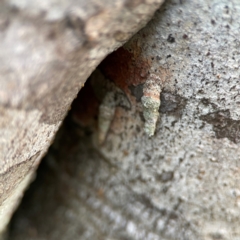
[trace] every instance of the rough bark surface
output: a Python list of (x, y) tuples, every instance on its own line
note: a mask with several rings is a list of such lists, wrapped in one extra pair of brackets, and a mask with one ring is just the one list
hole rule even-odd
[[(71, 114), (64, 124), (39, 173), (39, 177), (32, 190), (26, 198), (13, 223), (10, 236), (10, 240), (51, 239), (144, 239), (215, 240), (219, 239), (240, 240), (240, 150), (239, 146), (240, 134), (240, 87), (239, 82), (240, 44), (239, 35), (240, 1), (198, 0), (169, 0), (155, 15), (153, 20), (124, 46), (105, 59), (83, 89), (73, 107)], [(141, 99), (145, 82), (150, 73), (160, 77), (162, 86), (160, 116), (154, 137), (150, 138), (143, 132), (144, 120)], [(100, 110), (98, 118), (112, 121), (103, 142), (99, 142), (99, 129), (96, 117), (103, 103), (106, 110), (114, 107), (114, 114), (104, 115)], [(118, 88), (124, 92), (122, 97), (124, 104), (106, 104), (103, 97), (110, 91), (115, 92), (115, 100), (120, 93)], [(110, 83), (115, 84), (116, 88), (109, 87)], [(103, 89), (103, 94), (98, 93), (98, 89)], [(130, 107), (126, 104), (128, 100)]]
[(121, 45), (138, 30), (145, 25), (155, 11), (161, 4), (162, 0), (146, 0), (141, 1), (121, 0), (114, 1), (110, 0), (64, 0), (60, 1), (50, 0), (8, 0), (0, 2), (0, 93), (0, 220), (0, 232), (4, 229), (27, 183), (33, 174), (40, 160), (45, 153), (77, 93), (91, 73), (106, 55)]

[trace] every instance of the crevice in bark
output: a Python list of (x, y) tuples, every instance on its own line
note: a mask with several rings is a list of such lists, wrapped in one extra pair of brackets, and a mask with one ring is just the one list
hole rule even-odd
[[(142, 116), (142, 107), (139, 101), (143, 93), (141, 89), (146, 76), (144, 73), (141, 80), (137, 79), (140, 73), (134, 75), (128, 66), (136, 71), (135, 66), (137, 60), (126, 50), (121, 48), (106, 58), (89, 78), (73, 103), (70, 111), (57, 135), (55, 140), (47, 155), (43, 160), (38, 170), (37, 178), (26, 193), (22, 202), (11, 223), (9, 240), (20, 239), (76, 239), (76, 234), (82, 239), (106, 239), (106, 236), (113, 236), (119, 239), (134, 239), (140, 232), (143, 239), (148, 239), (148, 235), (167, 236), (167, 227), (159, 228), (158, 220), (163, 219), (166, 223), (173, 222), (181, 225), (177, 212), (159, 208), (152, 203), (150, 198), (141, 193), (135, 192), (131, 187), (130, 179), (126, 181), (121, 178), (121, 174), (125, 174), (111, 158), (105, 155), (106, 148), (108, 152), (114, 151), (114, 142), (111, 135), (118, 134), (124, 143), (127, 127), (138, 134), (143, 132), (142, 127), (138, 125), (139, 121), (135, 120), (133, 116), (137, 114)], [(99, 127), (100, 108), (108, 91), (114, 91), (114, 105), (111, 101), (107, 107), (116, 107), (116, 109), (103, 143), (98, 141)], [(162, 104), (160, 110), (160, 114), (171, 114), (180, 117), (186, 105), (187, 100), (164, 90), (161, 98)], [(154, 174), (157, 180), (163, 185), (162, 190), (165, 195), (174, 177), (174, 171), (164, 171), (159, 174)], [(69, 217), (67, 211), (78, 211), (72, 205), (72, 201), (77, 201), (82, 213), (71, 213)], [(107, 233), (101, 226), (112, 224), (113, 232)], [(146, 219), (141, 217), (142, 213), (151, 216), (152, 225), (148, 225)], [(115, 178), (119, 179), (118, 186), (124, 190), (115, 190)], [(85, 234), (90, 234), (91, 228), (95, 228), (92, 237), (85, 238)], [(123, 126), (129, 117), (131, 121), (131, 126)], [(147, 184), (145, 179), (139, 176), (137, 181)], [(119, 54), (128, 55), (123, 61), (119, 58)], [(93, 215), (85, 218), (83, 212), (88, 212)], [(130, 154), (126, 149), (122, 155), (126, 157)], [(74, 230), (70, 233), (67, 229), (71, 225)], [(151, 162), (151, 155), (143, 162)], [(118, 72), (119, 68), (124, 75), (119, 77)], [(121, 198), (126, 199), (126, 210), (123, 209), (125, 204)], [(107, 213), (102, 212), (105, 208), (110, 208)], [(74, 218), (75, 224), (70, 223)], [(104, 177), (98, 181), (94, 179)], [(108, 185), (104, 187), (105, 180)], [(119, 198), (115, 201), (112, 197)], [(144, 119), (140, 117), (142, 124)], [(96, 204), (102, 205), (97, 208)], [(64, 211), (59, 216), (59, 212)], [(115, 215), (114, 220), (111, 215)], [(149, 72), (143, 69), (141, 71)], [(64, 229), (65, 233), (60, 230)], [(61, 220), (57, 219), (61, 216)], [(100, 219), (102, 223), (98, 223)]]

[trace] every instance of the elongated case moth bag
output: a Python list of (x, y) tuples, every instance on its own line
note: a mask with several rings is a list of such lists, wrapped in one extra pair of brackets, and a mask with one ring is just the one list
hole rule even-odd
[(154, 74), (150, 74), (145, 84), (144, 83), (143, 94), (141, 100), (143, 107), (143, 115), (145, 120), (144, 129), (146, 133), (149, 137), (153, 136), (155, 132), (157, 121), (159, 117), (160, 98), (161, 88), (161, 78)]

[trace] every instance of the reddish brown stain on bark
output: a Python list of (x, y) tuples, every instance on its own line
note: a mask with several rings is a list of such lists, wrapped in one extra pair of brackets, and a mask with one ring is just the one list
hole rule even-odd
[(126, 92), (129, 92), (129, 86), (133, 85), (136, 86), (140, 84), (145, 82), (148, 75), (149, 65), (149, 61), (142, 58), (139, 49), (132, 49), (132, 52), (129, 51), (121, 47), (107, 57), (105, 59), (100, 65), (100, 68), (106, 77), (112, 81), (120, 88)]

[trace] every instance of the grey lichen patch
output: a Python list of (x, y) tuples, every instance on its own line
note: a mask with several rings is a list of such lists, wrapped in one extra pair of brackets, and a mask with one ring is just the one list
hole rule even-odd
[(163, 114), (169, 114), (173, 115), (177, 118), (181, 117), (182, 114), (184, 109), (185, 109), (187, 103), (187, 99), (177, 94), (173, 94), (169, 92), (164, 92), (164, 90), (161, 94), (161, 105), (159, 111)]
[(212, 124), (213, 128), (213, 130), (216, 134), (216, 138), (227, 138), (231, 141), (235, 143), (239, 143), (240, 141), (240, 120), (235, 120), (231, 119), (230, 112), (229, 110), (226, 110), (222, 111), (218, 111), (214, 112), (204, 115), (201, 116), (200, 119), (210, 124)]

